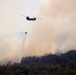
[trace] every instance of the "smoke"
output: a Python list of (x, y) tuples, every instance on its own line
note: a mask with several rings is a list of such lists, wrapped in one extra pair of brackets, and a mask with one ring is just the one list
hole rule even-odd
[(19, 33), (12, 33), (0, 35), (0, 64), (5, 64), (9, 61), (13, 62), (11, 63), (16, 62), (20, 62), (21, 59), (23, 55), (23, 49), (24, 39), (26, 39), (26, 37), (25, 33), (21, 32)]
[(40, 1), (40, 5), (39, 12), (37, 14), (38, 18), (39, 17), (43, 19), (36, 19), (38, 20), (34, 22), (32, 28), (30, 35), (29, 34), (27, 41), (26, 39), (25, 50), (26, 48), (25, 52), (25, 56), (28, 55), (41, 55), (45, 53), (50, 53), (48, 52), (54, 53), (58, 51), (61, 52), (65, 52), (72, 49), (76, 49), (76, 0), (42, 0)]
[[(54, 53), (58, 51), (59, 52), (65, 52), (72, 49), (76, 49), (76, 0), (40, 0), (40, 5), (38, 13), (37, 12), (36, 16), (42, 19), (37, 19), (37, 20), (32, 22), (32, 25), (30, 25), (31, 27), (29, 28), (30, 32), (28, 35), (26, 40), (25, 43), (24, 51), (22, 51), (23, 45), (24, 40), (23, 42), (23, 40), (25, 35), (24, 33), (18, 34), (19, 33), (13, 34), (9, 34), (9, 36), (7, 35), (2, 35), (2, 37), (0, 37), (0, 61), (3, 61), (1, 62), (0, 63), (5, 63), (10, 60), (14, 62), (14, 61), (16, 62), (20, 62), (20, 59), (23, 57), (21, 56), (40, 55), (51, 52), (52, 53)], [(16, 26), (15, 28), (17, 28)]]

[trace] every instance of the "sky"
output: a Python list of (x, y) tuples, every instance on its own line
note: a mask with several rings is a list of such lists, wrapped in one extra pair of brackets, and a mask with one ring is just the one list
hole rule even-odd
[(0, 0), (0, 34), (11, 33), (19, 32), (24, 31), (28, 30), (27, 29), (27, 25), (29, 24), (25, 19), (25, 18), (20, 15), (24, 15), (28, 16), (26, 15), (30, 16), (35, 14), (38, 9), (39, 5), (39, 0)]
[[(76, 49), (76, 0), (6, 0), (0, 0), (0, 60), (3, 60), (9, 58), (11, 60), (17, 61), (21, 59), (22, 55), (25, 56), (42, 55), (46, 53), (66, 52), (70, 50)], [(42, 19), (38, 19), (34, 22), (30, 22), (26, 21), (24, 17), (20, 16), (23, 15), (28, 15), (30, 16), (35, 15)], [(28, 33), (26, 36), (24, 33), (26, 30)], [(24, 40), (25, 38), (25, 42)]]
[(28, 33), (30, 29), (28, 27), (32, 26), (31, 25), (22, 15), (24, 15), (29, 16), (34, 15), (36, 14), (38, 9), (39, 9), (40, 0), (0, 0), (0, 61), (3, 60), (5, 60), (7, 58), (13, 58), (21, 56), (21, 52), (24, 38), (26, 36), (24, 32), (28, 31)]

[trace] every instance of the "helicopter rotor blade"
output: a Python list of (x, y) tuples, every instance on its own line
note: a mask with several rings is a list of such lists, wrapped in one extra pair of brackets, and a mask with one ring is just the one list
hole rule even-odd
[(22, 15), (23, 17), (27, 17), (28, 16)]
[(42, 19), (43, 18), (35, 17), (38, 19)]

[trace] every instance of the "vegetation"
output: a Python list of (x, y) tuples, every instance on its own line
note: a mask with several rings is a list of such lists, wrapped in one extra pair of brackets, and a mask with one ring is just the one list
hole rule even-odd
[(26, 57), (22, 58), (21, 63), (15, 63), (13, 64), (9, 63), (6, 65), (4, 65), (0, 66), (0, 75), (76, 75), (76, 51), (74, 50), (70, 51), (66, 52), (68, 53), (58, 55), (56, 54), (49, 54), (39, 57), (34, 57), (36, 56), (30, 57)]

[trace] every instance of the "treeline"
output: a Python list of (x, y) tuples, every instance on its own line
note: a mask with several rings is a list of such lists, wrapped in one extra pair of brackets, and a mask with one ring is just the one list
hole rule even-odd
[(6, 65), (4, 65), (0, 66), (0, 75), (76, 75), (76, 51), (75, 50), (71, 50), (71, 51), (66, 52), (68, 53), (62, 54), (57, 55), (59, 54), (47, 54), (43, 56), (39, 57), (34, 56), (32, 57), (26, 57), (22, 58), (21, 63), (17, 63), (11, 64), (11, 62), (10, 62)]

